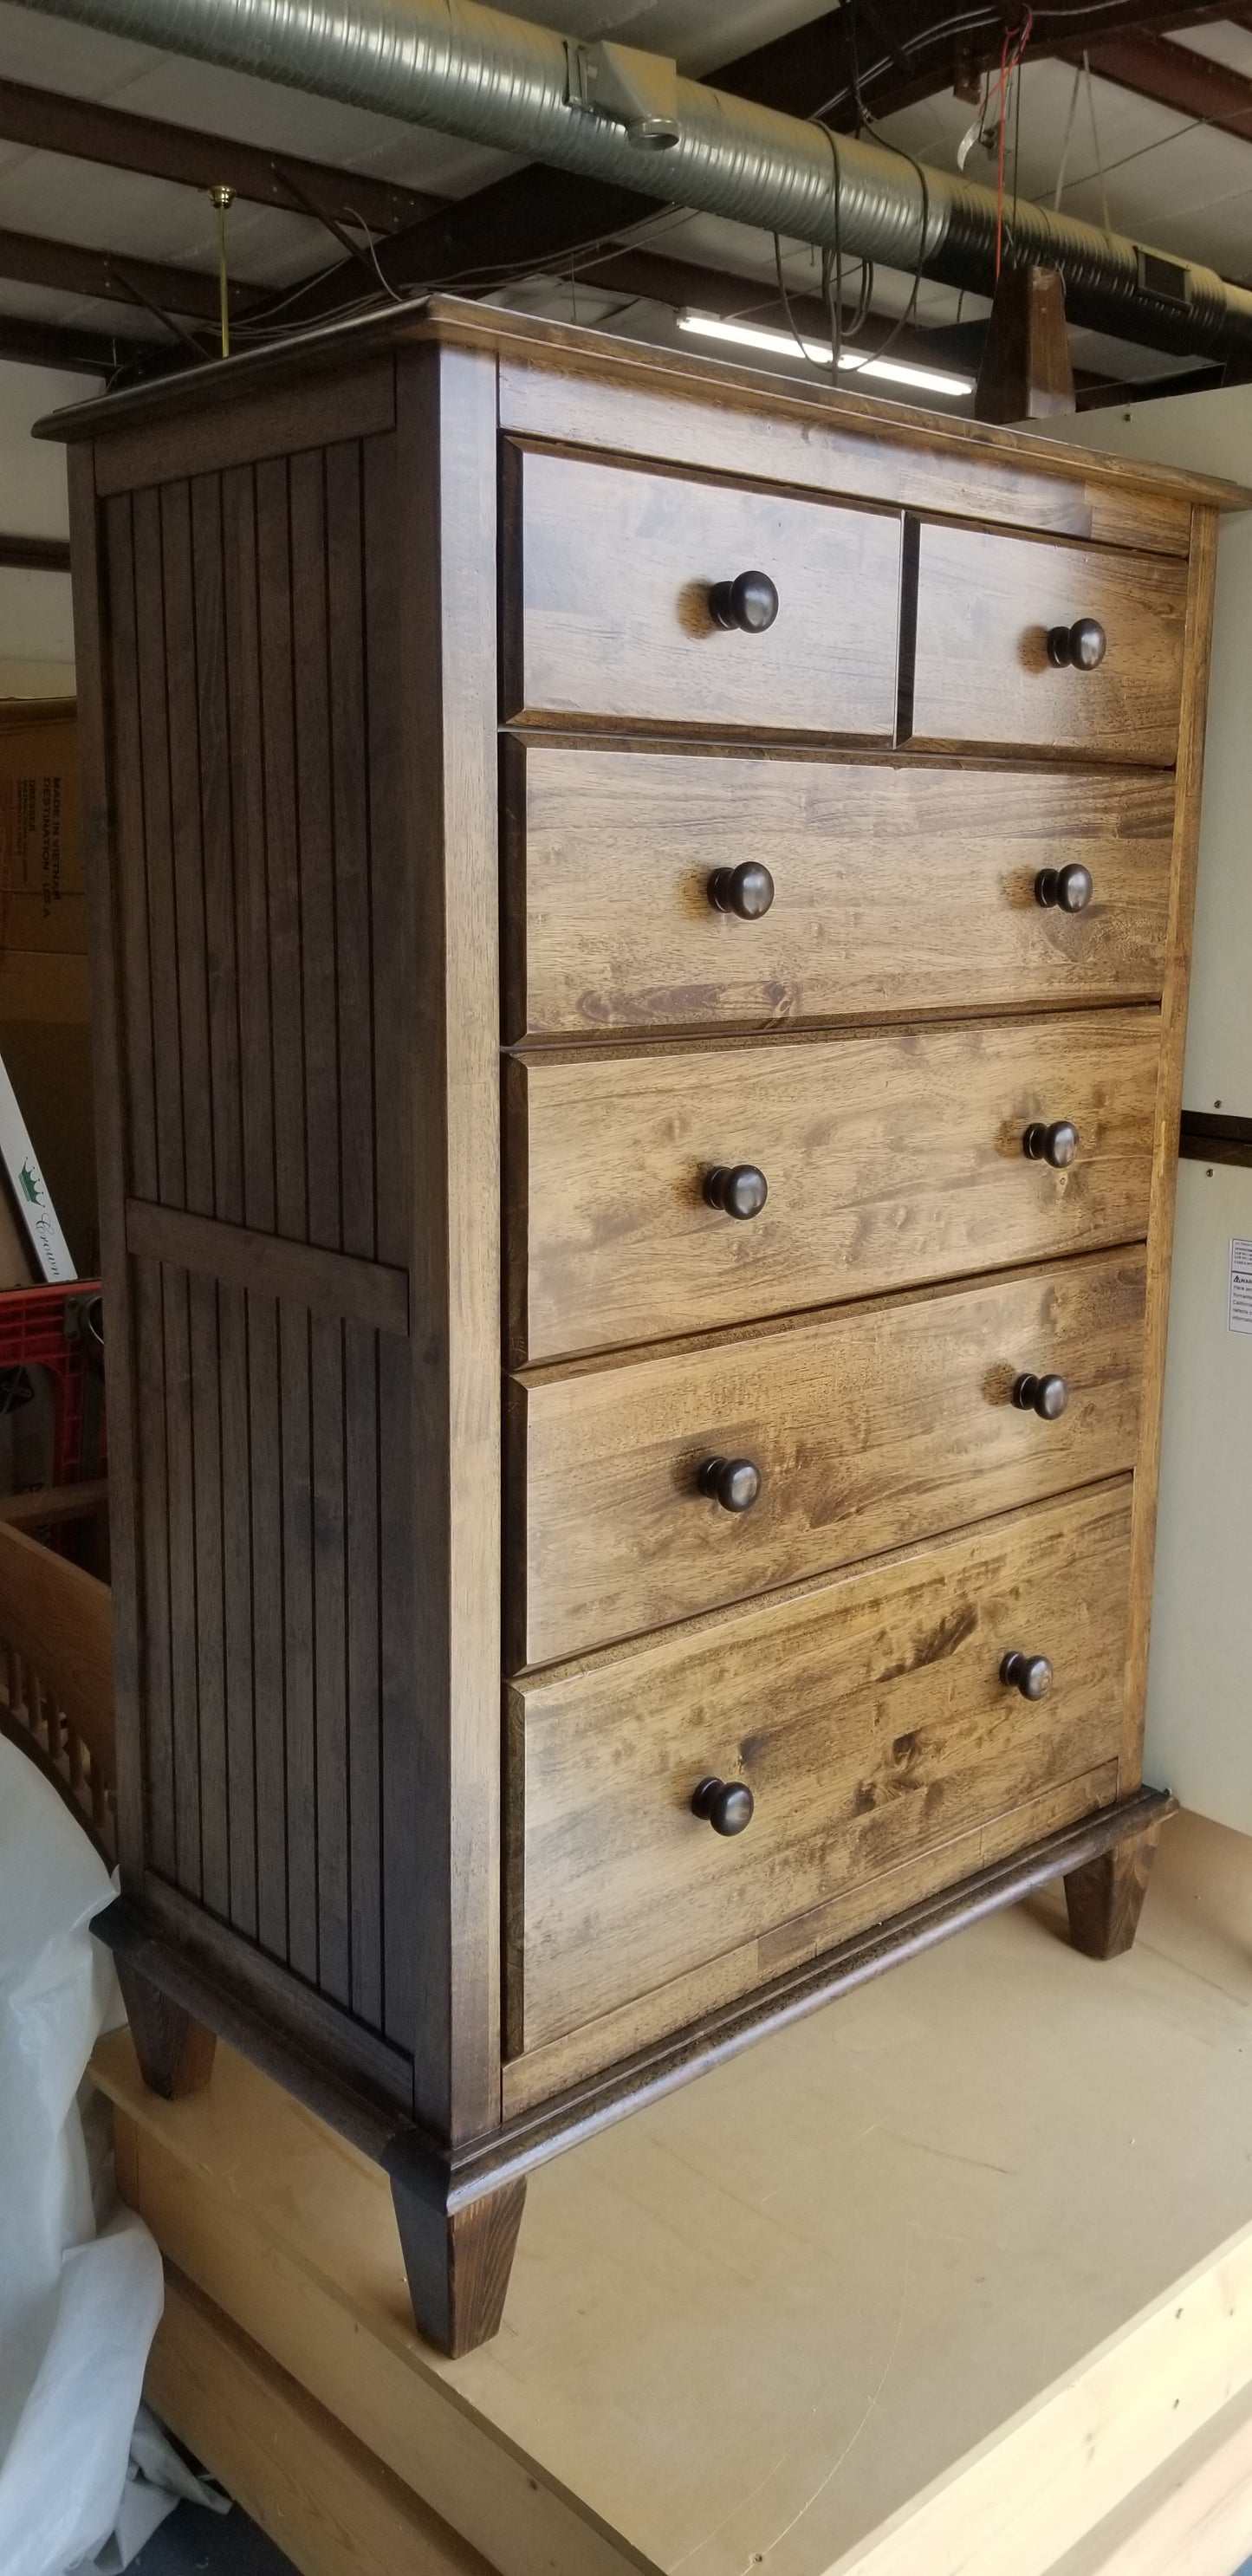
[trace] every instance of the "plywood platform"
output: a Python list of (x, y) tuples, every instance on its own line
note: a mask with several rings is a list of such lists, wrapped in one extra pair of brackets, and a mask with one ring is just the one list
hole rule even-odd
[[(102, 2044), (95, 2073), (118, 2108), (119, 2179), (181, 2273), (256, 2345), (251, 2386), (277, 2363), (284, 2402), (329, 2410), (356, 2470), (430, 2509), (419, 2538), (395, 2541), (394, 2569), (493, 2566), (505, 2576), (679, 2576), (1070, 2576), (1229, 2576), (1252, 2539), (1252, 1844), (1186, 1816), (1167, 1828), (1136, 1950), (1104, 1966), (1069, 1950), (1051, 1897), (982, 1923), (544, 2169), (533, 2178), (503, 2331), (494, 2345), (452, 2364), (413, 2335), (385, 2178), (226, 2050), (207, 2094), (170, 2106), (142, 2092), (124, 2035)], [(153, 2380), (176, 2383), (182, 2347), (213, 2315), (176, 2285)], [(324, 2516), (311, 2576), (388, 2566), (388, 2542), (327, 2544)], [(215, 2464), (231, 2476), (227, 2424)]]

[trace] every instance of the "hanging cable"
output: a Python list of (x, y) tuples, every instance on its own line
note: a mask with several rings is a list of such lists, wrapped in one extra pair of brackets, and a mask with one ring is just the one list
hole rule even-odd
[(210, 199), (218, 214), (219, 247), (219, 305), (221, 354), (224, 359), (230, 355), (230, 329), (229, 296), (226, 244), (226, 214), (235, 197), (234, 187), (220, 182), (210, 189)]
[(1097, 125), (1092, 78), (1088, 53), (1084, 48), (1082, 66), (1086, 78), (1088, 109), (1100, 191), (1103, 225), (1105, 232), (1110, 234), (1112, 229)]
[(1053, 212), (1059, 212), (1064, 186), (1069, 153), (1083, 77), (1083, 71), (1081, 63), (1075, 69), (1070, 102), (1063, 139), (1053, 199)]

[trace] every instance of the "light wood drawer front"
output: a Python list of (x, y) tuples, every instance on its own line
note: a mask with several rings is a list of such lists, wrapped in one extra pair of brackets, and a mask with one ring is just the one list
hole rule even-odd
[[(901, 518), (538, 452), (509, 459), (520, 478), (520, 561), (506, 669), (505, 713), (535, 720), (572, 717), (891, 739), (895, 728)], [(726, 631), (709, 614), (708, 590), (749, 570), (767, 573), (778, 593), (777, 617), (765, 632)]]
[[(512, 2046), (536, 2046), (866, 1882), (862, 1922), (874, 1921), (873, 1882), (894, 1867), (1117, 1757), (1123, 1693), (1129, 1545), (1129, 1488), (1122, 1484), (993, 1523), (906, 1559), (875, 1565), (794, 1598), (510, 1691), (511, 1864), (509, 1889)], [(726, 1838), (690, 1812), (693, 1792), (704, 1777), (747, 1783), (756, 1804), (746, 1830)], [(1052, 1688), (1033, 1704), (1001, 1680), (1001, 1661), (1014, 1650), (1048, 1657)]]
[[(993, 770), (557, 747), (510, 744), (505, 1039), (677, 1028), (765, 1029), (810, 1021), (952, 1011), (1155, 998), (1162, 986), (1173, 819), (1173, 780), (1158, 773)], [(767, 913), (749, 920), (716, 908), (708, 890), (714, 871), (763, 865), (775, 887)], [(1089, 869), (1095, 893), (1080, 915), (1036, 901), (1036, 876), (1074, 862)]]
[[(521, 1185), (510, 1235), (510, 1354), (516, 1363), (653, 1340), (1141, 1237), (1147, 1229), (1159, 1035), (1158, 1012), (1144, 1009), (601, 1060), (511, 1063), (508, 1075), (510, 1171)], [(758, 1214), (743, 1219), (706, 1203), (707, 1176), (739, 1166), (763, 1175), (768, 1194)], [(1028, 1158), (1022, 1140), (1029, 1126), (1067, 1120), (1078, 1129), (1078, 1153), (1066, 1169)]]
[[(1119, 761), (1171, 764), (1176, 754), (1181, 689), (1187, 566), (1163, 557), (1134, 556), (991, 533), (928, 525), (920, 530), (916, 646), (910, 741), (918, 747), (956, 745), (1037, 747)], [(1095, 669), (1055, 668), (1047, 655), (1048, 631), (1088, 617), (1099, 621), (1108, 640), (1104, 658)]]
[[(1146, 1261), (1137, 1253), (1105, 1255), (905, 1300), (846, 1309), (811, 1323), (512, 1386), (512, 1540), (508, 1573), (510, 1670), (632, 1635), (1128, 1469), (1135, 1460)], [(762, 1487), (752, 1508), (731, 1512), (699, 1491), (700, 1468), (709, 1459), (753, 1461)], [(1059, 1374), (1069, 1386), (1065, 1412), (1048, 1421), (1012, 1401), (1019, 1375)]]

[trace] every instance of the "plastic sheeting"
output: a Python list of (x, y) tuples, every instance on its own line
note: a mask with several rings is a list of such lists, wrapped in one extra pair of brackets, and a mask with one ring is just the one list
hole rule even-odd
[(60, 2576), (95, 2561), (119, 2568), (175, 2500), (165, 2495), (146, 2513), (132, 2495), (114, 2540), (125, 2489), (145, 2364), (162, 2305), (161, 2257), (143, 2222), (107, 2202), (98, 2210), (77, 2096), (96, 2036), (124, 2019), (110, 1962), (87, 1928), (112, 1891), (104, 1865), (53, 1789), (23, 1753), (0, 1738), (0, 2567), (6, 2576)]

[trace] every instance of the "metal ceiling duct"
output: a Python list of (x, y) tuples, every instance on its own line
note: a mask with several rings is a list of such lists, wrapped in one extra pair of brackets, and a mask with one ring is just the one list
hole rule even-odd
[[(841, 136), (678, 75), (672, 61), (613, 44), (581, 42), (469, 0), (23, 0), (26, 5), (176, 54), (197, 58), (749, 225), (986, 294), (992, 289), (997, 219), (994, 193), (945, 172), (925, 170), (881, 144)], [(1023, 201), (1009, 207), (1013, 251), (1061, 270), (1071, 320), (1182, 354), (1220, 353), (1252, 343), (1252, 295), (1207, 270)]]

